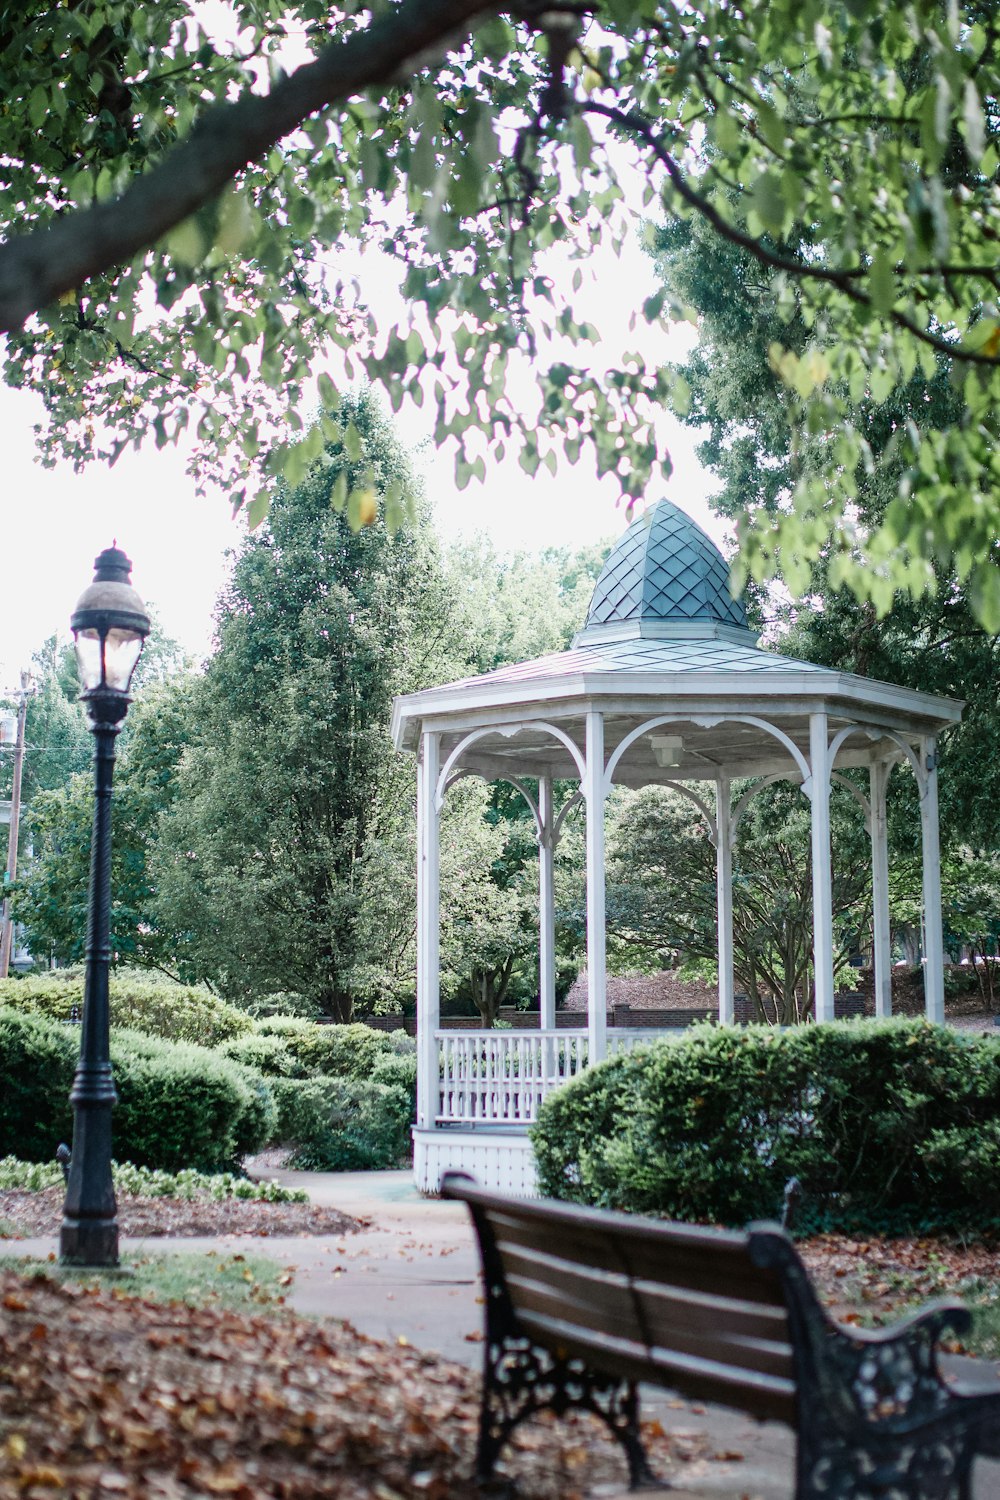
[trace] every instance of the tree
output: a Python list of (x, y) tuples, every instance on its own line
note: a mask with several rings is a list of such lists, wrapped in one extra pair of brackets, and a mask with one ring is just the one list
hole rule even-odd
[[(976, 617), (976, 575), (961, 579), (944, 553), (916, 577), (932, 579), (932, 591), (915, 596), (890, 586), (891, 610), (881, 617), (870, 599), (859, 601), (845, 586), (841, 547), (817, 524), (804, 546), (778, 548), (773, 565), (788, 591), (754, 595), (755, 622), (781, 650), (811, 661), (967, 701), (962, 723), (941, 737), (941, 825), (944, 844), (986, 850), (1000, 842), (1000, 774), (992, 748), (997, 704), (1000, 699), (1000, 648)], [(744, 251), (721, 245), (703, 232), (691, 238), (667, 227), (658, 236), (658, 261), (669, 294), (698, 310), (699, 345), (678, 372), (692, 392), (688, 420), (706, 433), (699, 454), (723, 483), (712, 504), (731, 519), (758, 512), (778, 515), (801, 475), (822, 476), (829, 446), (826, 432), (792, 444), (786, 414), (788, 392), (769, 352), (778, 338), (803, 359), (812, 333), (800, 317), (784, 323), (778, 305), (779, 286)], [(917, 424), (946, 438), (962, 424), (962, 403), (940, 358), (928, 376), (920, 370), (878, 402), (863, 394), (850, 405), (850, 421), (872, 459), (856, 471), (855, 533), (876, 533), (895, 503), (910, 466), (900, 435)], [(919, 813), (906, 774), (891, 782), (890, 831), (896, 855), (903, 856), (919, 841)]]
[[(681, 956), (716, 960), (717, 942), (715, 855), (700, 817), (681, 794), (653, 786), (636, 793), (619, 793), (610, 830), (607, 882), (607, 925), (616, 961), (669, 966)], [(800, 793), (786, 786), (766, 787), (750, 803), (739, 827), (734, 854), (733, 899), (734, 969), (738, 984), (749, 994), (758, 1015), (786, 1025), (802, 1019), (808, 1007), (813, 948), (809, 811)], [(836, 788), (831, 804), (834, 851), (832, 900), (837, 964), (843, 966), (870, 919), (870, 885), (865, 835), (855, 808)]]
[[(521, 0), (502, 12), (491, 0), (390, 0), (332, 11), (318, 0), (245, 0), (233, 38), (197, 2), (33, 4), (0, 8), (0, 73), (5, 171), (0, 193), (0, 326), (10, 331), (6, 380), (40, 392), (49, 411), (43, 452), (111, 458), (149, 432), (162, 444), (193, 428), (200, 474), (223, 482), (259, 521), (278, 475), (294, 487), (337, 438), (334, 383), (320, 377), (326, 417), (314, 428), (301, 415), (305, 383), (330, 345), (388, 390), (393, 401), (430, 399), (435, 440), (454, 442), (460, 484), (514, 442), (527, 472), (587, 453), (634, 500), (667, 463), (653, 423), (659, 403), (684, 404), (685, 384), (636, 353), (606, 373), (591, 350), (598, 333), (552, 283), (554, 244), (582, 276), (595, 243), (619, 246), (635, 221), (622, 184), (625, 160), (638, 159), (649, 203), (733, 246), (778, 278), (779, 305), (808, 331), (804, 350), (773, 341), (795, 433), (830, 433), (823, 473), (797, 478), (790, 510), (743, 534), (746, 558), (762, 573), (772, 565), (774, 531), (785, 546), (846, 530), (839, 554), (849, 583), (886, 610), (886, 577), (926, 585), (925, 559), (946, 556), (975, 581), (974, 608), (990, 628), (1000, 625), (1000, 572), (994, 566), (1000, 336), (993, 220), (998, 128), (998, 34), (991, 8), (975, 0), (944, 6), (786, 1), (743, 7), (689, 0)], [(898, 439), (907, 459), (895, 502), (861, 543), (878, 568), (852, 568), (851, 520), (858, 464), (869, 456), (849, 410), (864, 393), (877, 405), (919, 369), (929, 378), (941, 360), (953, 385), (959, 418), (947, 432), (914, 421)], [(398, 265), (407, 313), (379, 329), (363, 293), (327, 255), (342, 245), (376, 247)], [(536, 375), (538, 405), (519, 411), (507, 395), (507, 370), (524, 354)], [(640, 311), (647, 321), (686, 311), (657, 294)]]
[(363, 397), (342, 411), (339, 443), (330, 447), (327, 468), (296, 489), (278, 492), (267, 525), (245, 541), (218, 606), (218, 645), (205, 674), (199, 700), (200, 737), (181, 767), (179, 795), (162, 823), (155, 864), (158, 915), (167, 928), (186, 936), (185, 959), (227, 994), (247, 998), (283, 990), (307, 994), (330, 1018), (350, 1019), (361, 949), (362, 908), (382, 903), (383, 892), (363, 881), (372, 850), (410, 812), (412, 769), (395, 757), (388, 731), (392, 697), (404, 684), (413, 658), (436, 634), (427, 612), (440, 586), (426, 522), (389, 531), (383, 521), (354, 529), (330, 505), (331, 485), (364, 473), (373, 505), (413, 485), (406, 460), (372, 398)]
[[(156, 920), (152, 862), (161, 819), (178, 793), (178, 767), (193, 732), (197, 707), (197, 682), (191, 675), (180, 675), (140, 688), (121, 739), (112, 806), (111, 928), (114, 962), (160, 969), (174, 977), (182, 977), (176, 964), (177, 938)], [(46, 956), (62, 965), (80, 962), (85, 953), (93, 812), (93, 779), (89, 769), (72, 773), (58, 784), (36, 791), (28, 805), (27, 822), (33, 851), (16, 886), (13, 907), (16, 920), (25, 925), (28, 948), (38, 960)]]

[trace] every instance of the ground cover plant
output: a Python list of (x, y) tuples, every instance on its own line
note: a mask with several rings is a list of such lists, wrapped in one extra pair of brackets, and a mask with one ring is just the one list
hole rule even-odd
[(130, 1297), (166, 1303), (183, 1303), (189, 1306), (251, 1311), (265, 1308), (278, 1313), (283, 1307), (294, 1275), (282, 1265), (260, 1254), (239, 1252), (223, 1253), (213, 1251), (189, 1253), (123, 1253), (120, 1270), (110, 1276), (88, 1268), (73, 1268), (13, 1257), (0, 1257), (0, 1270), (12, 1271), (32, 1280), (79, 1287), (94, 1294), (117, 1289)]
[[(275, 1181), (260, 1181), (228, 1173), (206, 1174), (189, 1168), (173, 1173), (112, 1161), (112, 1174), (116, 1191), (136, 1196), (153, 1197), (169, 1197), (190, 1200), (203, 1195), (215, 1201), (230, 1199), (284, 1203), (308, 1202), (305, 1190), (287, 1187)], [(9, 1189), (36, 1191), (63, 1183), (63, 1173), (56, 1162), (29, 1163), (9, 1156), (0, 1160), (0, 1190)]]
[(546, 1100), (532, 1136), (542, 1191), (558, 1198), (687, 1220), (735, 1225), (779, 1214), (785, 1183), (794, 1175), (802, 1186), (801, 1228), (893, 1233), (957, 1229), (977, 1233), (1000, 1230), (997, 1195), (984, 1189), (1000, 1172), (1000, 1041), (988, 1035), (970, 1036), (918, 1020), (809, 1026), (776, 1033), (766, 1028), (697, 1028), (680, 1040), (650, 1045), (590, 1070)]
[[(146, 1238), (162, 1236), (235, 1235), (260, 1238), (279, 1235), (337, 1235), (357, 1232), (362, 1223), (334, 1209), (311, 1204), (305, 1191), (270, 1181), (256, 1181), (227, 1173), (207, 1175), (187, 1169), (173, 1174), (114, 1162), (113, 1169), (119, 1231), (123, 1237)], [(0, 1160), (0, 1241), (57, 1234), (62, 1220), (65, 1186), (60, 1169), (53, 1163), (28, 1163), (9, 1157)]]

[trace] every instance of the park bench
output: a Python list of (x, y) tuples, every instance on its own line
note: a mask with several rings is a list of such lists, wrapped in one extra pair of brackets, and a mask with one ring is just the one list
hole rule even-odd
[(796, 1500), (967, 1500), (976, 1453), (1000, 1455), (1000, 1391), (977, 1394), (948, 1385), (937, 1365), (937, 1343), (945, 1329), (966, 1330), (971, 1316), (960, 1302), (942, 1299), (886, 1330), (845, 1329), (829, 1318), (788, 1235), (776, 1225), (753, 1225), (743, 1232), (722, 1231), (539, 1200), (511, 1199), (483, 1190), (465, 1173), (448, 1173), (442, 1181), (442, 1195), (467, 1203), (477, 1232), (485, 1282), (486, 1321), (484, 1378), (477, 1457), (477, 1477), (487, 1480), (509, 1435), (523, 1419), (543, 1410), (587, 1409), (601, 1417), (624, 1449), (633, 1489), (653, 1480), (641, 1441), (637, 1387), (643, 1381), (790, 1425), (797, 1434)]

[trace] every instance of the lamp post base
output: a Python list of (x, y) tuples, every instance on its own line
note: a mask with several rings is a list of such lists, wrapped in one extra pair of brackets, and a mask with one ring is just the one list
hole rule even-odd
[(105, 1219), (75, 1219), (67, 1217), (63, 1220), (60, 1235), (60, 1263), (66, 1265), (97, 1267), (117, 1267), (119, 1263), (117, 1218)]

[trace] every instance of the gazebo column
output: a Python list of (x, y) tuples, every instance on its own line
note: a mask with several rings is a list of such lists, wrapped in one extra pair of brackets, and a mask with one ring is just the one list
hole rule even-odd
[(891, 978), (891, 956), (886, 795), (891, 765), (884, 761), (875, 761), (870, 768), (870, 833), (872, 852), (874, 984), (876, 1018), (888, 1018), (892, 1013)]
[(944, 1024), (943, 947), (941, 900), (936, 739), (924, 736), (919, 745), (920, 773), (918, 780), (920, 795), (923, 873), (925, 1011), (927, 1019), (937, 1024)]
[(554, 817), (552, 776), (541, 775), (538, 786), (539, 836), (539, 972), (540, 1026), (543, 1030), (555, 1028), (555, 933), (554, 910)]
[(734, 1024), (734, 959), (733, 936), (732, 828), (731, 789), (729, 776), (720, 776), (716, 783), (717, 920), (719, 1024), (730, 1025)]
[(829, 747), (827, 713), (811, 713), (810, 718), (810, 772), (814, 949), (815, 1017), (817, 1022), (833, 1021), (834, 1017), (834, 997), (830, 815), (831, 761)]
[(440, 1086), (438, 1031), (440, 1023), (439, 958), (440, 946), (440, 851), (439, 836), (440, 814), (436, 801), (440, 764), (440, 738), (438, 734), (425, 732), (421, 739), (418, 768), (418, 797), (417, 801), (418, 843), (417, 895), (418, 904), (417, 991), (417, 1127), (433, 1130), (439, 1107)]
[(604, 736), (603, 716), (598, 712), (590, 709), (586, 715), (586, 765), (583, 788), (586, 812), (588, 1020), (588, 1058), (590, 1065), (604, 1059), (607, 1046), (605, 867), (604, 815), (605, 807)]

